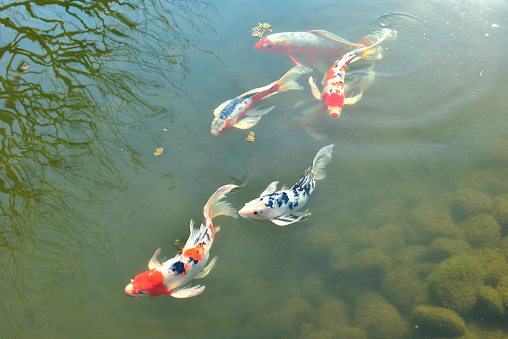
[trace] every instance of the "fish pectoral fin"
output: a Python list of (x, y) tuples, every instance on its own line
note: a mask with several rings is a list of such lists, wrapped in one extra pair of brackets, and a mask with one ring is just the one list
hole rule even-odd
[(317, 69), (320, 73), (325, 75), (327, 74), (330, 67), (328, 63), (313, 56), (308, 54), (305, 54), (305, 56), (312, 66)]
[(236, 128), (243, 129), (247, 129), (252, 127), (255, 126), (262, 117), (262, 115), (257, 115), (259, 116), (246, 117), (242, 119), (234, 125), (232, 125)]
[(310, 77), (309, 78), (309, 84), (311, 88), (311, 91), (315, 99), (320, 100), (321, 100), (322, 94), (321, 96), (321, 92), (318, 88), (312, 76)]
[(232, 99), (230, 99), (226, 101), (220, 105), (215, 109), (213, 113), (214, 113), (214, 116), (216, 116), (221, 112), (224, 107), (232, 101)]
[(260, 194), (260, 198), (261, 197), (265, 195), (271, 194), (275, 192), (277, 188), (277, 183), (278, 185), (279, 181), (273, 181), (273, 182), (269, 184), (265, 190)]
[(193, 297), (198, 295), (204, 291), (205, 287), (206, 286), (195, 285), (197, 286), (191, 287), (190, 285), (186, 285), (188, 286), (182, 288), (173, 290), (170, 295), (173, 297), (178, 298), (184, 298)]
[(261, 116), (266, 114), (270, 112), (275, 106), (272, 106), (272, 107), (265, 109), (252, 109), (246, 112), (245, 115), (246, 116)]
[(301, 221), (307, 219), (311, 214), (312, 213), (305, 211), (307, 212), (295, 212), (281, 216), (269, 220), (279, 226), (286, 226), (291, 224), (295, 222)]
[(194, 279), (200, 279), (204, 277), (214, 268), (215, 264), (216, 261), (218, 257), (216, 255), (211, 261), (201, 272), (194, 277)]
[(361, 89), (359, 93), (356, 95), (352, 97), (346, 98), (344, 100), (344, 104), (351, 105), (356, 104), (362, 97), (363, 93), (363, 89)]
[(148, 267), (150, 270), (159, 266), (160, 266), (160, 262), (158, 261), (158, 257), (160, 254), (161, 250), (160, 248), (156, 250), (153, 256), (149, 262), (148, 265)]

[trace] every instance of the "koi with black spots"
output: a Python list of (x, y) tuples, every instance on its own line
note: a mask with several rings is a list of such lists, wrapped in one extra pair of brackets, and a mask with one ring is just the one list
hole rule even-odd
[(184, 298), (196, 296), (204, 291), (205, 286), (197, 285), (191, 288), (190, 283), (193, 279), (199, 279), (205, 277), (214, 267), (217, 257), (213, 258), (210, 263), (206, 266), (215, 235), (219, 230), (219, 226), (214, 227), (211, 220), (218, 215), (232, 216), (236, 218), (236, 211), (229, 203), (221, 201), (236, 185), (223, 185), (209, 199), (203, 210), (205, 221), (199, 229), (195, 229), (193, 221), (190, 222), (190, 235), (183, 249), (173, 258), (161, 264), (158, 259), (161, 249), (156, 250), (148, 265), (149, 270), (136, 276), (125, 288), (125, 294), (130, 297), (139, 296), (147, 296), (154, 297), (164, 295), (170, 295), (176, 298)]
[(289, 189), (282, 187), (282, 190), (276, 192), (278, 181), (272, 182), (260, 195), (260, 197), (249, 202), (238, 212), (242, 217), (263, 220), (269, 220), (280, 226), (284, 226), (307, 219), (312, 214), (309, 212), (298, 212), (305, 204), (314, 190), (316, 181), (326, 177), (325, 166), (331, 161), (333, 144), (322, 148), (316, 155), (313, 160), (311, 167), (307, 169), (302, 177), (294, 186)]

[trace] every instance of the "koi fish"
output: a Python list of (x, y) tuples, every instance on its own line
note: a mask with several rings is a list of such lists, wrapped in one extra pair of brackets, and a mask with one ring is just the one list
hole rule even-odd
[[(247, 129), (256, 125), (263, 115), (271, 111), (274, 107), (261, 110), (257, 109), (250, 109), (255, 105), (257, 101), (264, 99), (272, 95), (282, 92), (295, 89), (302, 90), (303, 88), (297, 83), (296, 79), (304, 74), (312, 71), (312, 69), (302, 66), (295, 66), (284, 75), (281, 79), (266, 86), (249, 91), (233, 99), (228, 100), (217, 107), (214, 111), (215, 117), (211, 124), (211, 135), (218, 135), (224, 132), (232, 126), (241, 129)], [(241, 119), (245, 114), (245, 118)]]
[(281, 191), (276, 191), (277, 187), (278, 181), (271, 182), (266, 189), (261, 193), (260, 197), (247, 203), (239, 212), (242, 217), (263, 220), (269, 220), (280, 226), (284, 226), (307, 219), (312, 214), (309, 212), (298, 212), (305, 204), (309, 198), (315, 187), (315, 181), (326, 177), (325, 166), (331, 161), (333, 144), (322, 148), (316, 155), (311, 166), (305, 172), (301, 179), (291, 188), (287, 189), (283, 186)]
[(336, 118), (340, 115), (344, 104), (354, 104), (363, 96), (363, 90), (361, 90), (359, 94), (349, 98), (345, 98), (345, 78), (346, 68), (349, 63), (361, 58), (371, 58), (368, 54), (370, 50), (389, 37), (395, 37), (395, 32), (388, 29), (383, 29), (381, 32), (381, 36), (377, 42), (367, 47), (361, 47), (345, 54), (341, 57), (333, 64), (324, 78), (323, 83), (323, 91), (319, 90), (312, 77), (309, 78), (309, 82), (313, 96), (318, 100), (321, 100), (323, 104), (323, 108), (329, 113), (331, 117)]
[(130, 297), (139, 296), (147, 296), (154, 297), (164, 295), (170, 295), (176, 298), (184, 298), (196, 296), (204, 291), (205, 286), (197, 285), (191, 288), (190, 283), (193, 279), (199, 279), (205, 277), (214, 267), (217, 257), (214, 257), (206, 267), (215, 233), (219, 231), (219, 226), (214, 227), (211, 220), (218, 215), (232, 216), (236, 218), (236, 211), (229, 203), (219, 201), (237, 185), (223, 185), (209, 199), (203, 210), (205, 221), (198, 230), (193, 227), (194, 223), (190, 220), (190, 235), (183, 249), (173, 258), (161, 264), (158, 259), (161, 249), (156, 250), (148, 265), (149, 270), (136, 276), (125, 288), (125, 294)]
[(371, 35), (362, 38), (359, 43), (353, 43), (334, 34), (323, 30), (313, 30), (306, 32), (289, 32), (272, 34), (262, 38), (254, 47), (257, 51), (279, 54), (287, 54), (296, 65), (301, 65), (301, 63), (292, 53), (303, 54), (314, 67), (320, 71), (323, 67), (320, 62), (312, 55), (324, 55), (334, 57), (335, 59), (344, 54), (358, 48), (372, 45)]

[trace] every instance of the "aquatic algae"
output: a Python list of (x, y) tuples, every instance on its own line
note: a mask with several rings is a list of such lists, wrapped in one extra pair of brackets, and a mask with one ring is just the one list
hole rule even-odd
[(366, 332), (362, 329), (358, 327), (344, 327), (335, 332), (334, 333), (334, 338), (339, 338), (358, 339), (367, 339), (368, 337)]
[(508, 261), (508, 236), (506, 236), (502, 239), (501, 244), (501, 248), (500, 246), (501, 252), (505, 257)]
[(372, 229), (373, 228), (357, 228), (346, 231), (343, 236), (347, 244), (358, 251), (361, 250), (371, 248), (378, 248), (386, 254), (391, 254), (405, 247), (404, 238), (404, 229), (405, 225), (401, 224), (387, 224), (380, 227)]
[(396, 306), (401, 311), (407, 312), (411, 310), (413, 306), (422, 302), (425, 300), (425, 285), (418, 275), (417, 272), (413, 266), (405, 266), (401, 267), (398, 267), (390, 271), (382, 281), (381, 288), (383, 294), (389, 302)]
[(494, 209), (493, 214), (494, 217), (499, 224), (501, 228), (502, 232), (502, 235), (508, 235), (508, 200), (502, 200), (502, 201), (498, 203)]
[(369, 338), (388, 339), (395, 339), (404, 337), (409, 332), (409, 326), (406, 321), (402, 319), (395, 307), (387, 302), (384, 298), (375, 292), (369, 291), (361, 295), (356, 301), (354, 315), (354, 325), (359, 327), (366, 331)]
[(411, 325), (415, 326), (415, 331), (424, 336), (429, 336), (447, 338), (457, 337), (463, 335), (466, 331), (466, 327), (463, 319), (453, 311), (445, 308), (420, 305), (416, 307), (412, 312), (411, 317)]
[(423, 254), (422, 259), (425, 261), (438, 263), (442, 261), (450, 258), (455, 255), (463, 254), (473, 252), (470, 244), (463, 240), (458, 240), (446, 238), (437, 238), (429, 245)]
[(361, 284), (366, 284), (375, 287), (380, 285), (381, 281), (390, 270), (392, 266), (391, 259), (379, 249), (367, 249), (353, 255), (349, 267), (349, 272), (356, 281)]
[(446, 209), (441, 206), (429, 204), (421, 204), (413, 208), (409, 213), (409, 219), (404, 233), (406, 244), (416, 245), (418, 244), (427, 246), (436, 238), (440, 238), (463, 239), (463, 232), (453, 221), (447, 209)]
[(494, 249), (486, 248), (474, 250), (473, 256), (480, 266), (484, 284), (485, 285), (493, 287), (496, 287), (500, 280), (503, 276), (508, 275), (508, 264), (506, 259), (499, 248)]
[(316, 312), (310, 304), (301, 299), (295, 298), (291, 298), (280, 308), (276, 312), (277, 322), (276, 333), (275, 337), (283, 337), (294, 338), (298, 336), (301, 328), (301, 324), (308, 322), (309, 323), (314, 323), (316, 319)]
[(441, 263), (427, 279), (427, 292), (429, 301), (436, 305), (452, 309), (460, 315), (465, 315), (469, 313), (475, 305), (480, 287), (483, 286), (483, 279), (480, 266), (470, 255), (458, 255), (446, 260)]
[(323, 303), (317, 311), (317, 328), (327, 330), (333, 333), (343, 327), (350, 326), (350, 321), (346, 305), (339, 300), (335, 298), (331, 297), (328, 298), (330, 299)]
[(461, 221), (473, 216), (484, 213), (490, 213), (494, 206), (494, 200), (488, 195), (480, 191), (468, 188), (459, 188), (453, 195), (453, 199), (451, 207), (452, 211), (456, 220)]
[(505, 313), (505, 308), (503, 302), (501, 298), (501, 294), (497, 290), (492, 287), (488, 286), (482, 286), (479, 291), (478, 298), (474, 313), (480, 316), (483, 320), (494, 319), (500, 319)]
[(474, 248), (496, 248), (500, 246), (501, 234), (501, 228), (495, 219), (491, 215), (485, 214), (481, 214), (470, 218), (460, 223), (459, 227), (463, 229), (468, 243)]
[(498, 291), (500, 295), (501, 299), (506, 310), (508, 311), (508, 275), (507, 275), (500, 279), (500, 280), (496, 288), (496, 291)]

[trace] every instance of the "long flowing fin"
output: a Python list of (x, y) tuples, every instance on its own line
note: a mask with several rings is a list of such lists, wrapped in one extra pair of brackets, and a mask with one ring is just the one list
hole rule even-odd
[(312, 170), (315, 174), (315, 179), (318, 180), (324, 179), (326, 176), (325, 166), (331, 161), (332, 155), (332, 149), (334, 145), (335, 144), (331, 144), (322, 148), (316, 155), (313, 161), (312, 166)]
[(159, 266), (160, 266), (160, 261), (159, 263), (158, 257), (160, 254), (161, 250), (160, 248), (156, 250), (153, 256), (149, 262), (148, 265), (148, 267), (150, 270)]
[(193, 278), (196, 279), (200, 279), (204, 277), (209, 274), (210, 271), (214, 268), (216, 261), (218, 257), (216, 255), (207, 266), (199, 273)]
[(259, 121), (262, 117), (262, 115), (258, 115), (260, 116), (253, 116), (245, 117), (232, 126), (239, 129), (248, 129), (255, 126)]
[(170, 294), (172, 297), (179, 298), (184, 298), (193, 297), (203, 292), (205, 288), (205, 286), (195, 285), (197, 286), (192, 287), (188, 284), (187, 286), (180, 289), (176, 289)]
[(215, 116), (216, 116), (221, 112), (224, 107), (232, 101), (232, 99), (230, 99), (224, 102), (215, 109), (213, 113), (214, 115)]
[(276, 191), (279, 181), (273, 181), (273, 182), (269, 184), (265, 190), (260, 194), (260, 197), (273, 193)]
[(302, 75), (308, 73), (312, 71), (312, 69), (301, 65), (300, 66), (296, 66), (291, 69), (280, 79), (276, 83), (280, 86), (278, 92), (282, 92), (295, 89), (301, 90), (304, 88), (298, 84), (296, 80)]
[(358, 59), (363, 58), (367, 60), (378, 59), (380, 58), (376, 56), (380, 53), (379, 52), (373, 53), (370, 51), (377, 46), (386, 39), (390, 40), (396, 38), (396, 31), (393, 31), (387, 28), (383, 28), (380, 32), (380, 36), (378, 41), (367, 47), (360, 47), (349, 53), (354, 54), (354, 58), (350, 61), (353, 62)]
[(207, 226), (211, 223), (212, 219), (219, 215), (224, 215), (233, 217), (237, 219), (237, 212), (235, 208), (229, 203), (220, 201), (222, 199), (234, 188), (239, 187), (235, 185), (224, 185), (217, 190), (209, 199), (207, 203), (204, 207), (203, 212)]
[(318, 87), (317, 86), (312, 76), (310, 77), (309, 78), (309, 84), (311, 88), (311, 91), (315, 99), (320, 100), (321, 100), (322, 94)]

